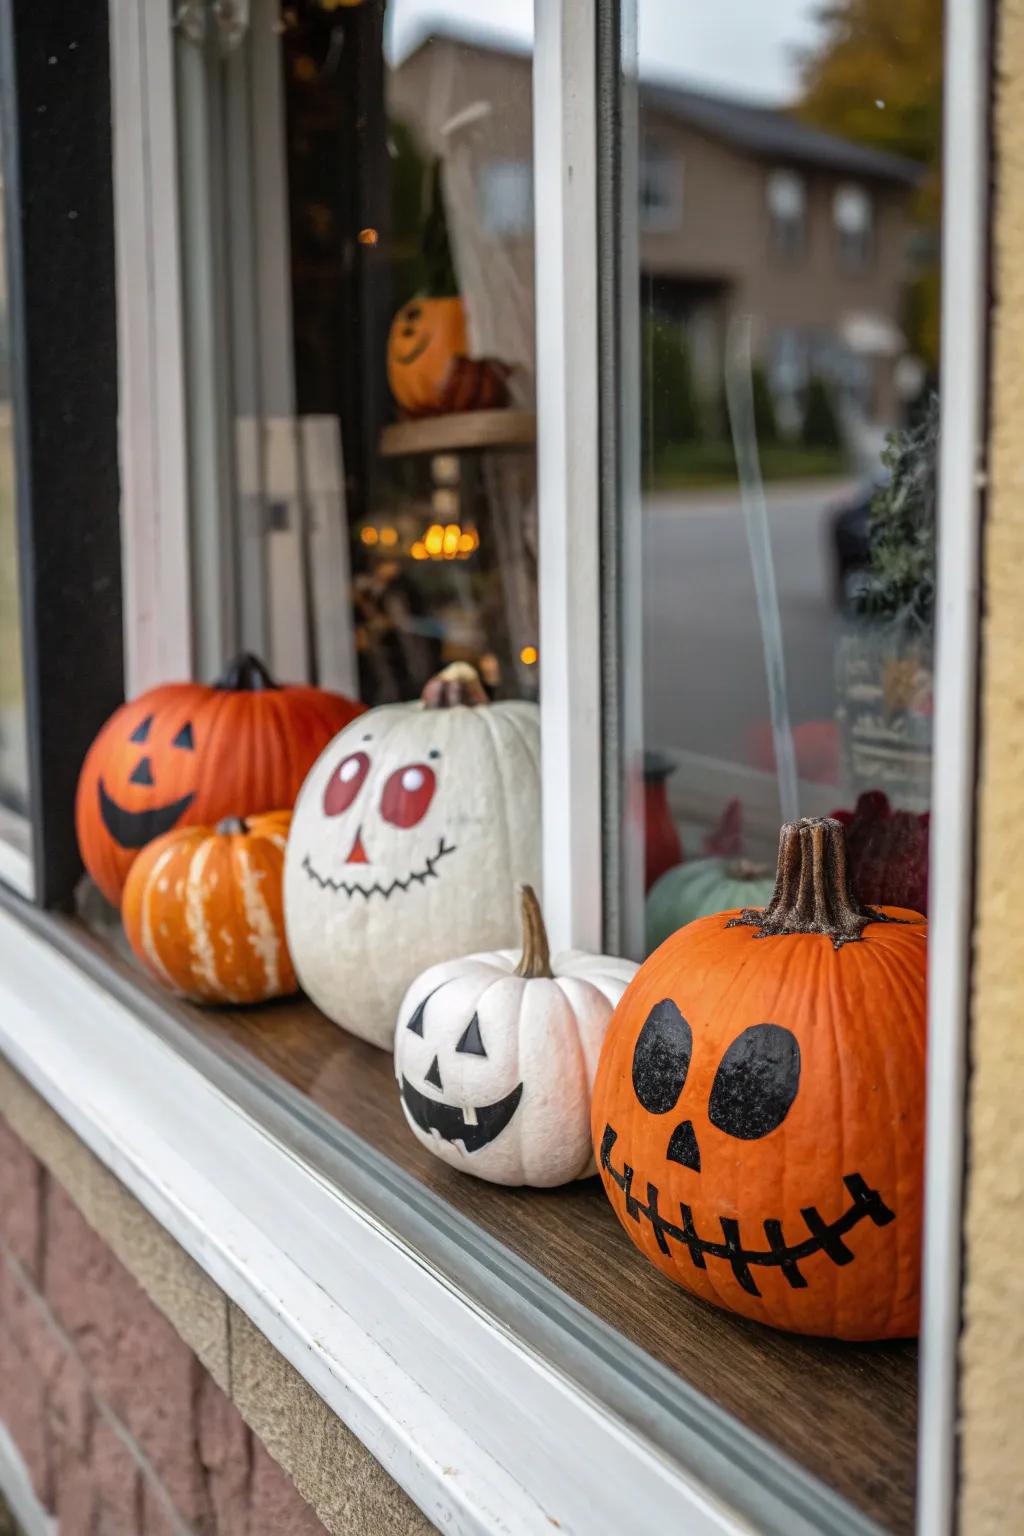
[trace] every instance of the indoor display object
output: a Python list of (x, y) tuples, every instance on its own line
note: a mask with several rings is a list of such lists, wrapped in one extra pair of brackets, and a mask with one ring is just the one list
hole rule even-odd
[(672, 759), (663, 753), (647, 748), (643, 758), (645, 853), (644, 890), (649, 890), (666, 871), (681, 863), (684, 857), (682, 841), (670, 807), (667, 790), (668, 780), (674, 772), (676, 765)]
[(551, 960), (540, 907), (531, 887), (521, 890), (523, 949), (474, 954), (433, 966), (412, 984), (402, 1005), (395, 1033), (395, 1069), (406, 1119), (420, 1143), (452, 1167), (498, 1184), (554, 1187), (594, 1173), (590, 1131), (591, 1092), (601, 1046), (614, 1010), (637, 967), (630, 961), (572, 951)]
[(675, 931), (696, 919), (728, 909), (763, 904), (769, 900), (775, 880), (769, 868), (745, 859), (705, 858), (682, 863), (668, 870), (649, 891), (645, 903), (645, 943), (649, 954)]
[(851, 890), (842, 825), (831, 818), (807, 818), (782, 827), (776, 883), (768, 905), (702, 918), (676, 933), (643, 964), (619, 1006), (607, 1036), (595, 1083), (592, 1122), (595, 1151), (608, 1198), (632, 1242), (671, 1279), (704, 1299), (774, 1326), (805, 1333), (864, 1340), (914, 1335), (918, 1327), (925, 1078), (926, 920), (908, 909), (865, 907)]
[(864, 901), (910, 907), (927, 915), (930, 813), (892, 809), (887, 796), (880, 790), (860, 794), (854, 811), (836, 810), (831, 814), (844, 825), (852, 880)]
[(507, 403), (507, 368), (495, 359), (468, 358), (464, 304), (459, 296), (435, 298), (423, 297), (412, 300), (394, 316), (388, 342), (388, 380), (396, 401), (407, 416), (421, 416), (500, 407)]
[(282, 888), (284, 855), (291, 812), (281, 811), (243, 818), (228, 817), (213, 827), (181, 827), (163, 835), (142, 850), (129, 872), (122, 901), (122, 921), (133, 952), (148, 971), (165, 986), (201, 1003), (255, 1004), (298, 991), (285, 937)]
[(421, 252), (426, 271), (425, 289), (403, 306), (393, 318), (387, 345), (387, 376), (395, 401), (406, 416), (426, 416), (505, 406), (508, 399), (508, 367), (493, 358), (470, 358), (466, 311), (453, 265), (446, 224), (440, 161), (434, 164), (429, 212), (421, 236)]
[(378, 707), (351, 724), (323, 752), (308, 775), (296, 805), (286, 857), (285, 900), (289, 943), (301, 984), (328, 1017), (360, 1037), (390, 1051), (398, 1008), (410, 983), (429, 966), (451, 955), (515, 944), (518, 933), (517, 883), (540, 883), (540, 728), (538, 706), (521, 700), (490, 703), (476, 672), (464, 663), (455, 663), (429, 682), (420, 701)]
[(311, 763), (334, 734), (362, 712), (362, 704), (312, 686), (277, 686), (256, 657), (237, 656), (213, 686), (188, 681), (157, 686), (119, 708), (101, 729), (86, 756), (79, 779), (76, 801), (76, 827), (80, 852), (87, 871), (108, 900), (118, 905), (128, 873), (140, 849), (175, 826), (211, 825), (229, 815), (246, 816), (292, 806)]

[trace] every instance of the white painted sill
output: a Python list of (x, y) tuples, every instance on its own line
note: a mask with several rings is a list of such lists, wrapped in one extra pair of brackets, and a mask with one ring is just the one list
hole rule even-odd
[(0, 902), (0, 1051), (295, 1367), (437, 1526), (458, 1536), (518, 1536), (557, 1529), (578, 1536), (663, 1536), (666, 1529), (701, 1536), (756, 1532), (869, 1536), (877, 1527), (587, 1313), (523, 1263), (311, 1105), (302, 1113), (261, 1069), (210, 1047), (96, 958), (68, 924), (4, 897)]

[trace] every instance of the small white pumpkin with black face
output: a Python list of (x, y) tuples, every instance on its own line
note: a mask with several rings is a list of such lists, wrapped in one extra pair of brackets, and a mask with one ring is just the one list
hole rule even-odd
[(333, 739), (309, 772), (295, 806), (286, 854), (284, 887), (287, 939), (300, 985), (331, 1020), (383, 1049), (391, 1049), (398, 1006), (411, 981), (437, 957), (515, 942), (518, 924), (513, 880), (537, 881), (540, 867), (539, 713), (536, 705), (521, 700), (491, 704), (474, 670), (458, 663), (432, 679), (416, 703), (381, 706), (362, 715)]
[(395, 1033), (395, 1068), (405, 1117), (419, 1142), (449, 1165), (497, 1184), (554, 1188), (595, 1172), (590, 1135), (591, 1092), (603, 1040), (615, 1008), (637, 968), (631, 961), (573, 951), (550, 960), (540, 908), (531, 888), (522, 887), (523, 950), (477, 954), (431, 967), (412, 984), (402, 1004)]

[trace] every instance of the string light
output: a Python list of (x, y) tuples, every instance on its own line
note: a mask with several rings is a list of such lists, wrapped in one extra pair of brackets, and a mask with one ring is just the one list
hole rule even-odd
[(361, 542), (365, 545), (372, 546), (377, 544), (379, 537), (378, 530), (372, 526), (364, 526), (360, 533)]
[(365, 246), (377, 246), (379, 239), (379, 234), (376, 229), (367, 227), (360, 230), (357, 237), (359, 243)]
[(527, 666), (532, 666), (536, 664), (539, 658), (539, 654), (537, 648), (531, 645), (525, 645), (520, 652), (520, 661)]
[(396, 545), (399, 537), (397, 528), (387, 526), (380, 529), (379, 534), (379, 539), (381, 544), (388, 547), (392, 547)]

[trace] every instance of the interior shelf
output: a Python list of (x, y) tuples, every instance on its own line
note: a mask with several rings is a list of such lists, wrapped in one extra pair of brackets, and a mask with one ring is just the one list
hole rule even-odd
[(534, 412), (514, 409), (496, 409), (463, 412), (401, 421), (385, 427), (381, 433), (379, 449), (383, 458), (468, 450), (481, 451), (494, 448), (529, 448), (536, 442), (536, 417)]

